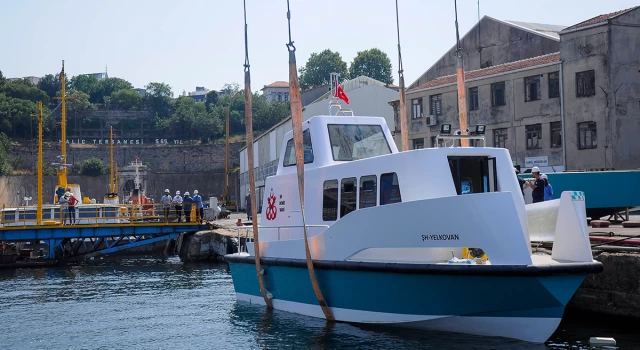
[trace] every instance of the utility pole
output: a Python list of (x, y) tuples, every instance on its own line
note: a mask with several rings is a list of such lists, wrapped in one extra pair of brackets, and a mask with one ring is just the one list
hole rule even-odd
[(61, 153), (60, 160), (61, 162), (57, 171), (58, 177), (58, 186), (63, 187), (66, 191), (67, 185), (67, 166), (71, 164), (67, 164), (66, 143), (66, 102), (67, 98), (66, 93), (64, 65), (64, 59), (62, 62), (62, 68), (60, 76), (61, 82), (61, 97), (54, 97), (54, 99), (61, 99)]
[(43, 110), (42, 101), (39, 101), (38, 105), (39, 107), (39, 114), (35, 115), (30, 115), (33, 117), (37, 116), (38, 120), (38, 156), (37, 179), (37, 202), (36, 225), (42, 225), (43, 215), (43, 159), (43, 120), (42, 112)]
[(228, 206), (229, 202), (229, 105), (226, 108), (226, 133), (225, 156), (225, 195), (224, 193), (225, 198), (225, 202)]

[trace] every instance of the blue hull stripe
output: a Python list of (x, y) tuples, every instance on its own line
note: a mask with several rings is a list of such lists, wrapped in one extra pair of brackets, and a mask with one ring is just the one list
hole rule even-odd
[[(458, 276), (407, 274), (361, 271), (323, 270), (315, 270), (321, 289), (330, 307), (386, 313), (413, 315), (451, 315), (474, 316), (519, 317), (562, 317), (565, 306), (585, 278), (585, 274), (557, 276)], [(274, 299), (318, 305), (310, 283), (308, 272), (305, 268), (264, 265), (266, 288), (273, 294)], [(239, 293), (261, 296), (256, 276), (255, 264), (229, 262), (235, 289)]]

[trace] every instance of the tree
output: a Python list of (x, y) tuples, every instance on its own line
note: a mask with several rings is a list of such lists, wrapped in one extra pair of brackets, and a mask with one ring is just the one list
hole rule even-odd
[(136, 91), (128, 89), (122, 89), (111, 94), (110, 98), (110, 102), (112, 106), (118, 109), (129, 110), (137, 110), (141, 107), (142, 103), (142, 97)]
[(303, 90), (310, 88), (329, 84), (330, 74), (331, 72), (339, 73), (342, 79), (348, 79), (349, 77), (346, 64), (339, 53), (327, 49), (319, 53), (312, 53), (305, 66), (300, 68), (300, 85)]
[(0, 73), (0, 91), (1, 91), (6, 81), (6, 80), (1, 70)]
[(89, 75), (78, 75), (70, 79), (70, 91), (81, 91), (90, 96), (90, 102), (95, 103), (97, 102), (93, 99), (97, 97), (96, 93), (98, 89), (98, 85), (99, 81), (96, 77)]
[[(12, 171), (12, 167), (9, 159), (8, 154), (11, 148), (11, 142), (5, 133), (0, 133), (0, 176), (4, 176), (9, 175)], [(1, 73), (0, 76), (1, 79)]]
[(393, 83), (393, 79), (391, 62), (386, 53), (376, 48), (372, 48), (372, 49), (359, 52), (351, 64), (349, 72), (350, 76), (353, 78), (360, 76), (366, 76), (378, 80), (387, 84), (388, 85)]
[(41, 90), (45, 92), (50, 98), (56, 97), (59, 90), (61, 90), (61, 85), (60, 74), (56, 74), (55, 76), (51, 74), (47, 74), (38, 82), (37, 87)]
[(39, 89), (34, 85), (30, 82), (26, 80), (16, 80), (12, 81), (9, 81), (5, 83), (1, 91), (7, 96), (15, 99), (28, 100), (34, 102), (42, 101), (45, 105), (49, 103), (50, 100), (48, 95), (43, 91)]
[(105, 165), (101, 159), (93, 157), (86, 160), (81, 163), (81, 174), (85, 176), (98, 176), (106, 173), (107, 169), (106, 165)]
[(146, 85), (146, 93), (144, 98), (144, 102), (147, 107), (150, 108), (155, 115), (160, 118), (169, 118), (171, 115), (171, 98), (174, 96), (170, 86), (165, 83), (152, 82)]
[(207, 109), (210, 109), (210, 106), (213, 105), (217, 104), (219, 96), (218, 92), (214, 90), (212, 90), (207, 93), (205, 97), (205, 105)]
[(93, 108), (89, 100), (89, 95), (79, 90), (71, 92), (68, 96), (69, 97), (66, 103), (67, 111), (76, 114)]
[(109, 96), (115, 92), (125, 89), (128, 90), (133, 90), (133, 85), (127, 81), (123, 79), (117, 78), (108, 78), (98, 82), (96, 91), (95, 96), (91, 96), (94, 101), (96, 101), (92, 103), (105, 103), (105, 97)]
[[(20, 136), (26, 139), (31, 135), (28, 135), (34, 128), (33, 126), (36, 120), (29, 115), (37, 113), (37, 107), (35, 102), (29, 100), (10, 97), (4, 93), (0, 93), (0, 127), (4, 132), (11, 133), (11, 136), (15, 137)], [(9, 85), (14, 82), (11, 82), (6, 85)]]

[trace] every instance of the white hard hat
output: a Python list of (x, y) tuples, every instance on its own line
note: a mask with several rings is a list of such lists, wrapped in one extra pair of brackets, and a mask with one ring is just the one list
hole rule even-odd
[(176, 190), (176, 195), (179, 195), (180, 193), (179, 189), (177, 192)]
[(193, 194), (194, 192), (194, 196), (196, 194), (198, 194), (198, 190), (194, 190)]
[(163, 192), (168, 193), (170, 192), (169, 189), (164, 189), (166, 190)]
[(185, 195), (189, 195), (191, 194), (187, 191), (183, 194)]
[(531, 170), (532, 173), (540, 173), (540, 169), (536, 166), (534, 166)]

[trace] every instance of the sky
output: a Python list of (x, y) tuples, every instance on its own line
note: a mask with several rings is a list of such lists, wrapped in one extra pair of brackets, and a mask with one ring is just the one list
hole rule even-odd
[[(198, 86), (219, 90), (226, 83), (243, 83), (244, 43), (243, 0), (121, 0), (99, 1), (73, 0), (0, 0), (0, 69), (6, 77), (42, 76), (59, 72), (62, 59), (68, 76), (105, 71), (106, 65), (109, 76), (126, 79), (136, 87), (143, 87), (150, 82), (165, 82), (171, 86), (175, 96), (192, 91)], [(376, 47), (387, 53), (393, 63), (394, 81), (397, 85), (397, 38), (394, 0), (291, 0), (291, 33), (295, 43), (298, 68), (304, 65), (311, 53), (328, 49), (339, 52), (348, 66), (358, 52)], [(398, 0), (403, 64), (407, 86), (413, 82), (455, 44), (454, 0)], [(277, 80), (288, 81), (288, 70), (286, 0), (246, 0), (250, 66), (253, 92)], [(637, 0), (533, 0), (479, 0), (480, 16), (487, 15), (499, 19), (569, 26), (601, 14), (617, 11), (638, 5)], [(458, 0), (458, 19), (461, 36), (478, 21), (478, 0)]]

